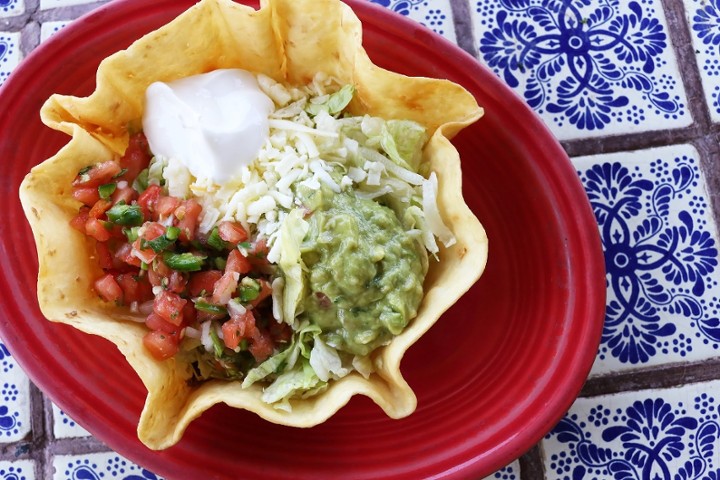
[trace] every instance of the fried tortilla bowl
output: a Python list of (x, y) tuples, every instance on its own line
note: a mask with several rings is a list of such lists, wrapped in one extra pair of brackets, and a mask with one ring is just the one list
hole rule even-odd
[[(53, 95), (40, 112), (45, 125), (73, 136), (71, 141), (51, 158), (31, 170), (20, 187), (21, 201), (35, 238), (39, 259), (38, 301), (46, 318), (107, 339), (117, 346), (149, 391), (138, 425), (138, 438), (151, 449), (164, 449), (178, 442), (189, 423), (217, 402), (248, 410), (276, 424), (308, 428), (324, 422), (358, 393), (370, 397), (391, 418), (402, 418), (416, 409), (416, 397), (399, 370), (404, 354), (481, 275), (488, 255), (484, 229), (462, 199), (460, 158), (449, 140), (463, 128), (479, 119), (483, 113), (472, 96), (460, 86), (444, 80), (405, 77), (374, 66), (361, 45), (361, 23), (349, 7), (337, 0), (268, 0), (257, 10), (225, 0), (203, 0), (170, 23), (135, 42), (130, 48), (105, 59), (98, 68), (96, 92), (85, 98)], [(292, 400), (292, 412), (278, 410), (260, 400), (261, 384), (243, 390), (239, 382), (208, 381), (199, 386), (190, 386), (191, 366), (174, 358), (160, 362), (151, 357), (142, 344), (146, 326), (126, 308), (102, 302), (92, 290), (92, 282), (102, 273), (94, 258), (94, 242), (69, 226), (80, 205), (71, 196), (71, 181), (83, 166), (122, 155), (128, 143), (128, 130), (140, 126), (145, 89), (154, 81), (168, 81), (221, 68), (240, 68), (267, 75), (286, 84), (301, 85), (309, 82), (318, 71), (355, 85), (357, 93), (349, 109), (353, 114), (415, 120), (425, 126), (432, 135), (424, 150), (424, 159), (439, 176), (439, 207), (444, 220), (456, 235), (457, 243), (439, 253), (439, 261), (432, 261), (424, 286), (426, 293), (416, 318), (389, 344), (372, 353), (375, 372), (367, 380), (356, 372), (330, 384), (324, 392), (310, 398)]]

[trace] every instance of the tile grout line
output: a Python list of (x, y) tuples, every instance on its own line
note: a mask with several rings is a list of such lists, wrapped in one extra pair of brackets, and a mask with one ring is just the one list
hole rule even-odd
[(520, 467), (520, 480), (541, 480), (545, 478), (545, 471), (542, 452), (542, 446), (543, 438), (536, 445), (518, 459)]
[(588, 398), (634, 391), (673, 388), (691, 384), (697, 384), (720, 379), (720, 358), (711, 358), (711, 359), (694, 362), (657, 365), (640, 368), (631, 371), (615, 372), (589, 378), (580, 393), (579, 397)]
[[(715, 131), (709, 105), (705, 97), (705, 89), (693, 44), (690, 23), (686, 14), (685, 6), (683, 0), (661, 0), (668, 20), (668, 27), (671, 43), (678, 59), (682, 79), (688, 99), (688, 107), (695, 121), (699, 125), (702, 135), (698, 136), (696, 146), (701, 153), (699, 162), (710, 191), (718, 192), (720, 184), (720, 152), (709, 143), (717, 143), (717, 138), (709, 136)], [(717, 229), (716, 233), (720, 239), (720, 199), (717, 193), (710, 197), (714, 217)]]
[(473, 27), (470, 0), (450, 0), (450, 4), (453, 18), (453, 23), (456, 36), (457, 45), (475, 58), (479, 58), (479, 53), (476, 46), (474, 30)]

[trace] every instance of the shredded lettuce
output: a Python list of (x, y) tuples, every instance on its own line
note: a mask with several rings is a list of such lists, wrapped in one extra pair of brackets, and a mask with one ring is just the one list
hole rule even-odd
[(416, 172), (419, 166), (422, 156), (422, 149), (427, 139), (427, 135), (425, 129), (419, 124), (413, 121), (403, 120), (388, 120), (383, 126), (381, 134), (381, 145), (383, 149), (391, 159), (400, 166), (411, 171)]
[(310, 340), (322, 332), (318, 325), (311, 325), (306, 322), (294, 334), (292, 338), (291, 343), (287, 348), (275, 354), (256, 367), (250, 370), (247, 374), (242, 384), (242, 388), (246, 388), (254, 383), (274, 374), (281, 373), (294, 367), (301, 356), (306, 358), (310, 358), (309, 346)]
[(305, 111), (311, 115), (316, 115), (322, 111), (324, 111), (332, 115), (338, 114), (345, 109), (352, 99), (355, 92), (355, 87), (349, 84), (344, 86), (339, 90), (321, 99), (325, 100), (320, 103), (309, 102), (305, 107)]
[(314, 344), (310, 354), (309, 362), (316, 374), (322, 381), (326, 381), (332, 378), (340, 378), (348, 374), (350, 370), (342, 366), (342, 362), (335, 348), (329, 346), (323, 341), (319, 335), (315, 335)]
[(309, 228), (309, 224), (303, 218), (303, 212), (299, 209), (294, 209), (287, 215), (280, 228), (280, 232), (276, 240), (279, 250), (279, 257), (278, 264), (283, 273), (285, 283), (283, 290), (282, 301), (283, 305), (282, 316), (285, 322), (292, 325), (300, 307), (305, 287), (302, 271), (304, 266), (301, 257), (300, 246)]
[(307, 359), (302, 359), (297, 366), (297, 367), (282, 374), (270, 385), (263, 392), (261, 398), (264, 402), (272, 404), (275, 408), (283, 410), (290, 411), (291, 407), (288, 400), (294, 396), (310, 393), (308, 391), (314, 390), (325, 386), (326, 384), (318, 377)]

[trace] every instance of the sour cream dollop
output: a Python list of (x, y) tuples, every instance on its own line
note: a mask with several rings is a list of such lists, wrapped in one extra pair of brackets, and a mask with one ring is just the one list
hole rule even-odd
[(238, 69), (222, 69), (203, 74), (195, 75), (167, 83), (157, 82), (150, 85), (146, 91), (146, 104), (143, 119), (143, 128), (151, 150), (155, 155), (179, 161), (197, 178), (207, 178), (218, 184), (224, 184), (239, 172), (241, 168), (254, 160), (269, 135), (269, 116), (275, 109), (273, 102), (260, 88), (253, 73)]

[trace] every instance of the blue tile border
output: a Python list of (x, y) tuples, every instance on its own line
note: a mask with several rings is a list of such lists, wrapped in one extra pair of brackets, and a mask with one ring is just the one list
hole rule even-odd
[(705, 359), (716, 356), (720, 347), (720, 295), (717, 229), (713, 219), (704, 178), (698, 166), (699, 153), (689, 144), (648, 150), (586, 157), (573, 159), (586, 190), (599, 225), (605, 257), (608, 299), (603, 338), (592, 374), (600, 374), (665, 363)]

